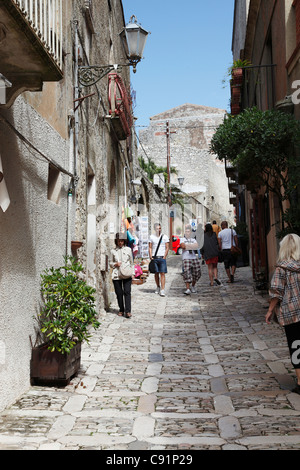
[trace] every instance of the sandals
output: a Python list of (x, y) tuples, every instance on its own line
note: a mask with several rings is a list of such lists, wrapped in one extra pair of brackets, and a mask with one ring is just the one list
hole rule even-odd
[(123, 314), (124, 313), (120, 312), (119, 311), (118, 316), (122, 317), (120, 316), (124, 316), (126, 318), (131, 318), (132, 314), (131, 316), (131, 313), (127, 313)]
[(220, 283), (219, 279), (215, 278), (214, 281), (218, 284), (216, 285), (221, 285), (221, 281)]

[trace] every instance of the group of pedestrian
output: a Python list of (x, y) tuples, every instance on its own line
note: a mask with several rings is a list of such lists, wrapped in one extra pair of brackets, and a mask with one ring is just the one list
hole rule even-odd
[[(293, 392), (300, 394), (300, 237), (295, 234), (289, 234), (281, 240), (277, 264), (271, 281), (269, 293), (270, 297), (269, 307), (265, 320), (269, 324), (273, 316), (277, 317), (277, 322), (284, 328), (291, 357), (291, 361), (296, 373), (297, 382)], [(234, 282), (234, 276), (236, 268), (236, 257), (232, 255), (231, 248), (239, 245), (235, 230), (228, 228), (228, 222), (222, 221), (220, 230), (214, 220), (213, 224), (206, 224), (205, 229), (203, 246), (201, 252), (207, 266), (211, 286), (221, 284), (218, 278), (218, 263), (222, 255), (229, 283)], [(131, 286), (134, 269), (132, 253), (130, 248), (126, 246), (126, 240), (116, 233), (115, 242), (115, 247), (112, 251), (112, 277), (119, 308), (119, 316), (131, 317)], [(198, 255), (198, 243), (192, 232), (191, 225), (186, 225), (184, 237), (180, 239), (180, 245), (183, 251), (182, 255), (184, 275), (184, 281), (186, 285), (185, 296), (197, 291), (194, 287), (201, 276), (201, 267)], [(161, 225), (157, 223), (154, 227), (156, 232), (150, 237), (149, 246), (149, 255), (155, 262), (157, 270), (155, 274), (156, 293), (165, 296), (165, 287), (167, 268), (166, 260), (169, 250), (169, 238), (161, 232)]]
[[(232, 253), (232, 247), (238, 247), (238, 240), (237, 235), (234, 229), (228, 229), (228, 221), (223, 221), (220, 228), (214, 219), (212, 224), (206, 223), (203, 241), (203, 245), (200, 251), (208, 268), (208, 272), (211, 286), (215, 284), (221, 285), (218, 275), (218, 262), (223, 261), (228, 278), (228, 283), (233, 283), (237, 260), (237, 256)], [(185, 295), (189, 295), (196, 292), (195, 286), (201, 275), (201, 263), (198, 255), (199, 249), (199, 245), (197, 238), (202, 240), (201, 234), (194, 236), (191, 225), (187, 224), (185, 228), (184, 236), (180, 239), (180, 247), (182, 248), (183, 278), (186, 286)], [(161, 235), (161, 224), (154, 224), (155, 234), (150, 236), (149, 249), (150, 259), (154, 259), (156, 264), (155, 283), (156, 281), (156, 293), (165, 296), (165, 276), (167, 272), (167, 264), (166, 260), (169, 250), (169, 238), (165, 235)], [(156, 253), (157, 247), (159, 251)]]
[[(115, 235), (115, 247), (112, 251), (111, 256), (112, 278), (119, 308), (118, 315), (131, 319), (131, 291), (132, 277), (134, 274), (134, 265), (132, 251), (127, 245), (127, 239), (118, 233)], [(225, 268), (229, 278), (229, 282), (233, 282), (233, 278), (235, 270), (236, 262), (230, 254), (230, 237), (228, 230), (227, 222), (222, 222), (221, 226), (222, 231), (218, 226), (214, 220), (212, 224), (206, 224), (203, 242), (203, 246), (200, 250), (208, 267), (208, 272), (211, 286), (221, 284), (218, 278), (218, 266), (220, 251), (223, 253), (224, 257)], [(189, 295), (196, 292), (195, 286), (201, 275), (201, 263), (198, 255), (199, 251), (199, 245), (190, 225), (186, 225), (184, 235), (180, 240), (180, 245), (182, 249), (183, 276), (186, 287), (184, 294)], [(150, 236), (149, 245), (149, 256), (155, 265), (155, 280), (156, 286), (155, 293), (163, 297), (165, 296), (165, 288), (167, 268), (167, 258), (169, 250), (169, 239), (167, 235), (161, 233), (161, 224), (155, 222), (154, 227), (155, 233)], [(233, 243), (237, 243), (236, 233), (233, 230)]]

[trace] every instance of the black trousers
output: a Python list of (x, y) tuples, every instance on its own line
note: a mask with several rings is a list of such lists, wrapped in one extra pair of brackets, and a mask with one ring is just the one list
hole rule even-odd
[[(132, 278), (128, 278), (128, 279), (117, 280), (113, 280), (114, 287), (117, 298), (119, 308), (119, 312), (126, 313), (131, 313), (131, 290)], [(124, 300), (125, 302), (125, 311), (124, 308)]]

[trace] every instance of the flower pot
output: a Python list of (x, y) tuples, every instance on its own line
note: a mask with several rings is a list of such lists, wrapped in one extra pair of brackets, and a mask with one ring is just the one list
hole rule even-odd
[(83, 243), (84, 242), (78, 241), (71, 241), (71, 250), (73, 254), (77, 254), (77, 250), (82, 247)]
[(47, 344), (32, 348), (32, 356), (30, 365), (31, 375), (31, 385), (54, 385), (63, 386), (68, 385), (72, 377), (77, 374), (80, 367), (81, 351), (81, 343), (77, 343), (69, 354), (62, 354), (57, 351), (51, 352), (48, 348)]
[(232, 81), (233, 85), (242, 85), (243, 83), (243, 68), (234, 68), (232, 72)]

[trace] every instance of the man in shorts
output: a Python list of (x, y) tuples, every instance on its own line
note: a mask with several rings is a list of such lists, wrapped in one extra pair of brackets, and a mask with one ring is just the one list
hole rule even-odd
[[(149, 246), (149, 254), (150, 258), (155, 260), (156, 267), (155, 280), (157, 288), (156, 287), (155, 293), (165, 296), (165, 284), (167, 269), (167, 264), (166, 260), (169, 250), (169, 238), (165, 235), (162, 236), (162, 238), (157, 254), (156, 251), (161, 235), (161, 226), (159, 223), (155, 223), (154, 226), (155, 234), (150, 235)], [(154, 258), (155, 252), (156, 256)]]
[(196, 240), (192, 234), (191, 225), (185, 225), (185, 233), (184, 237), (180, 239), (180, 245), (183, 250), (182, 255), (184, 273), (183, 274), (184, 280), (186, 284), (186, 290), (184, 293), (185, 295), (189, 295), (196, 292), (195, 286), (196, 282), (200, 279), (201, 275), (201, 269), (200, 260), (198, 257), (198, 244)]
[(228, 283), (234, 283), (234, 276), (236, 269), (236, 265), (237, 257), (231, 254), (231, 246), (238, 246), (238, 239), (235, 230), (229, 229), (227, 221), (223, 221), (221, 224), (221, 231), (218, 236), (219, 248), (221, 252), (222, 250), (224, 260), (224, 264), (225, 268), (228, 278)]

